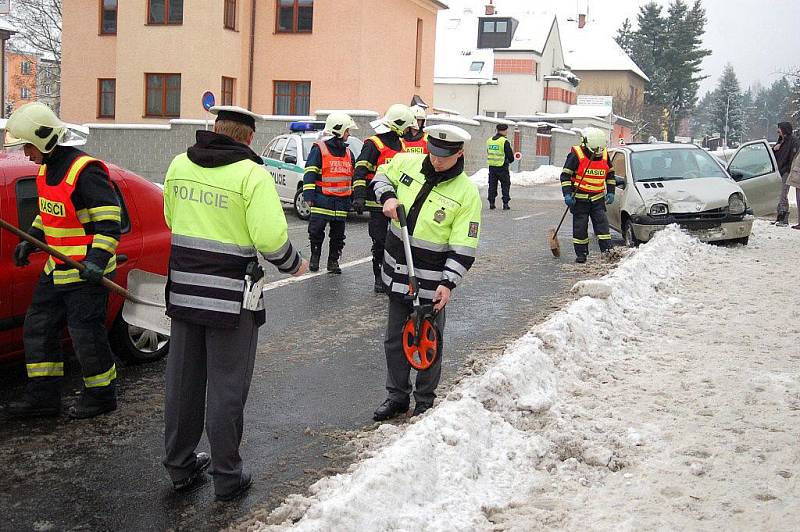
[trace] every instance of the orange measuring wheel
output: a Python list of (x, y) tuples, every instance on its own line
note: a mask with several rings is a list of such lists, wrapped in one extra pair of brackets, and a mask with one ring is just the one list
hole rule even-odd
[(421, 371), (429, 369), (434, 363), (439, 355), (440, 343), (440, 332), (433, 322), (431, 318), (427, 317), (420, 320), (421, 326), (420, 334), (417, 334), (416, 324), (417, 320), (413, 316), (408, 319), (403, 331), (403, 345), (404, 353), (410, 365), (415, 369)]

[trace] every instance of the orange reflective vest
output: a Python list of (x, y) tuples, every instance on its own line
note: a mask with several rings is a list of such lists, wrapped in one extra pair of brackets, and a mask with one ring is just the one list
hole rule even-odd
[(319, 149), (322, 157), (321, 174), (321, 191), (324, 196), (347, 197), (352, 194), (351, 182), (354, 171), (350, 150), (346, 149), (344, 157), (333, 156), (324, 141), (318, 141), (314, 143)]
[(601, 160), (594, 160), (586, 155), (580, 146), (572, 146), (572, 152), (579, 158), (579, 165), (577, 170), (572, 178), (572, 182), (576, 192), (592, 195), (600, 194), (606, 192), (606, 179), (610, 168), (607, 151), (605, 149)]
[[(52, 248), (77, 261), (82, 261), (93, 243), (94, 235), (85, 233), (84, 223), (89, 223), (88, 214), (76, 210), (71, 198), (76, 187), (79, 175), (89, 163), (99, 164), (108, 175), (108, 169), (102, 161), (88, 156), (81, 156), (74, 160), (61, 182), (53, 186), (48, 185), (46, 180), (47, 166), (41, 164), (36, 180), (39, 205), (39, 211), (46, 243)], [(63, 267), (64, 262), (50, 255), (45, 265), (44, 274), (53, 274), (54, 284), (67, 284), (80, 281), (78, 270)], [(114, 264), (113, 259), (109, 264), (111, 268)]]
[(403, 151), (413, 153), (428, 154), (427, 140), (428, 136), (426, 132), (421, 138), (417, 140), (412, 140), (414, 141), (400, 138), (403, 146)]
[[(378, 136), (371, 136), (368, 140), (372, 141), (379, 152), (379, 156), (375, 165), (376, 169), (385, 164), (391, 161), (394, 156), (401, 152), (393, 149), (382, 142)], [(367, 175), (367, 181), (370, 182), (373, 178), (376, 172), (372, 172)], [(401, 147), (403, 144), (403, 140), (401, 137)]]

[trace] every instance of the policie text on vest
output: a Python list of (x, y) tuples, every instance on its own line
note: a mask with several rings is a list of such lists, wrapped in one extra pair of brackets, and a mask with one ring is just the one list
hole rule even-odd
[(195, 202), (222, 209), (228, 209), (229, 196), (215, 192), (199, 189), (192, 187), (173, 185), (173, 192), (176, 198), (182, 200)]

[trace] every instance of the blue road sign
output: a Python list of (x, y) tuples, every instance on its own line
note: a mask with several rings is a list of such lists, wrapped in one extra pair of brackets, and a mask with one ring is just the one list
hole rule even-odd
[(206, 91), (202, 97), (202, 102), (203, 108), (207, 111), (215, 105), (215, 98), (214, 94), (210, 91)]

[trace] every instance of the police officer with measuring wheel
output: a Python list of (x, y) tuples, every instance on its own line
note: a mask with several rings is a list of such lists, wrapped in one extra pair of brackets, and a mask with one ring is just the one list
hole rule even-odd
[[(183, 491), (196, 484), (211, 462), (217, 500), (229, 501), (243, 494), (251, 486), (251, 475), (244, 471), (239, 449), (243, 431), (243, 412), (252, 376), (259, 327), (265, 322), (262, 287), (263, 272), (258, 262), (259, 254), (282, 272), (298, 276), (307, 271), (307, 264), (289, 241), (287, 222), (271, 176), (265, 169), (260, 157), (249, 148), (260, 116), (240, 107), (220, 106), (209, 109), (217, 117), (213, 131), (198, 131), (196, 144), (174, 159), (167, 172), (165, 183), (164, 215), (173, 235), (167, 291), (167, 314), (172, 318), (170, 352), (167, 360), (165, 410), (165, 464), (176, 490)], [(204, 421), (212, 454), (194, 452), (203, 432)]]
[[(421, 301), (433, 304), (439, 331), (443, 332), (445, 321), (445, 308), (451, 297), (451, 293), (473, 264), (478, 244), (481, 214), (481, 202), (478, 190), (464, 171), (464, 143), (470, 140), (470, 134), (454, 125), (437, 125), (426, 127), (429, 155), (407, 153), (396, 155), (389, 164), (379, 167), (372, 184), (375, 196), (382, 205), (384, 214), (392, 220), (386, 239), (381, 275), (386, 290), (389, 294), (388, 321), (384, 345), (387, 364), (387, 398), (374, 413), (374, 420), (381, 421), (409, 411), (411, 390), (410, 365), (404, 353), (403, 329), (412, 311), (412, 304), (408, 297), (409, 277), (397, 211), (398, 204), (404, 205), (415, 273), (419, 284), (418, 293)], [(422, 414), (433, 406), (435, 394), (441, 375), (441, 356), (437, 356), (431, 367), (417, 374), (416, 381), (414, 415)]]

